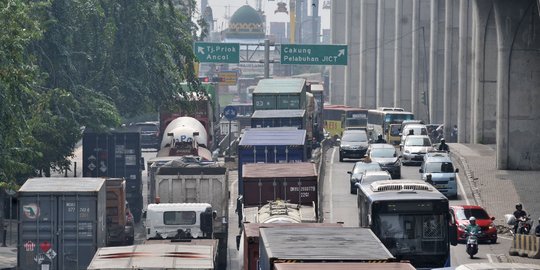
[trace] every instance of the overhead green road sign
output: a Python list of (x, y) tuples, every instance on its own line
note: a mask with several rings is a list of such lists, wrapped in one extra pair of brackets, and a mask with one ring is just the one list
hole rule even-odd
[(239, 63), (239, 53), (240, 49), (239, 43), (217, 43), (199, 42), (195, 42), (194, 49), (195, 55), (199, 60), (200, 62), (219, 63)]
[(294, 64), (317, 65), (347, 65), (347, 56), (348, 54), (347, 45), (312, 45), (290, 44), (281, 44), (281, 64)]

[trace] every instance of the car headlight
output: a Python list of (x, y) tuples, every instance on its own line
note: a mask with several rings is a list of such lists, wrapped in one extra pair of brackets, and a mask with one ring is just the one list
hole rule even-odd
[(495, 225), (492, 221), (492, 224), (491, 222), (488, 228), (490, 229), (493, 229), (497, 227)]
[(462, 224), (460, 224), (459, 227), (464, 230), (466, 229), (466, 226)]

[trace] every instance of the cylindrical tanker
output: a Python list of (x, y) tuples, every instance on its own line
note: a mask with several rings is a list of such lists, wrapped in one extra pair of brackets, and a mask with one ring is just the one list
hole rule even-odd
[[(195, 140), (199, 146), (207, 147), (208, 143), (208, 134), (205, 128), (197, 119), (190, 117), (178, 117), (169, 123), (164, 132), (162, 137), (161, 148), (170, 147), (172, 142), (190, 142), (194, 140), (193, 133), (198, 132), (198, 136), (195, 136)], [(168, 136), (169, 132), (173, 134), (173, 136)]]

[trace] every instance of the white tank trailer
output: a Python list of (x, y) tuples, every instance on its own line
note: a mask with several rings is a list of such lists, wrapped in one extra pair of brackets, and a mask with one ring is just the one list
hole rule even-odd
[(178, 117), (169, 123), (164, 132), (162, 139), (160, 151), (158, 153), (158, 157), (192, 155), (200, 156), (201, 158), (211, 160), (211, 154), (208, 148), (208, 134), (203, 124), (196, 119), (191, 117)]

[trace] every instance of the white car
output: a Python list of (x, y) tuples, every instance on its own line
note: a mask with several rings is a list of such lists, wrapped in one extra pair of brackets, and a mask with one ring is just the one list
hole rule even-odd
[(402, 153), (402, 164), (412, 164), (410, 163), (418, 164), (422, 163), (427, 152), (434, 150), (430, 139), (428, 135), (408, 135), (400, 146)]

